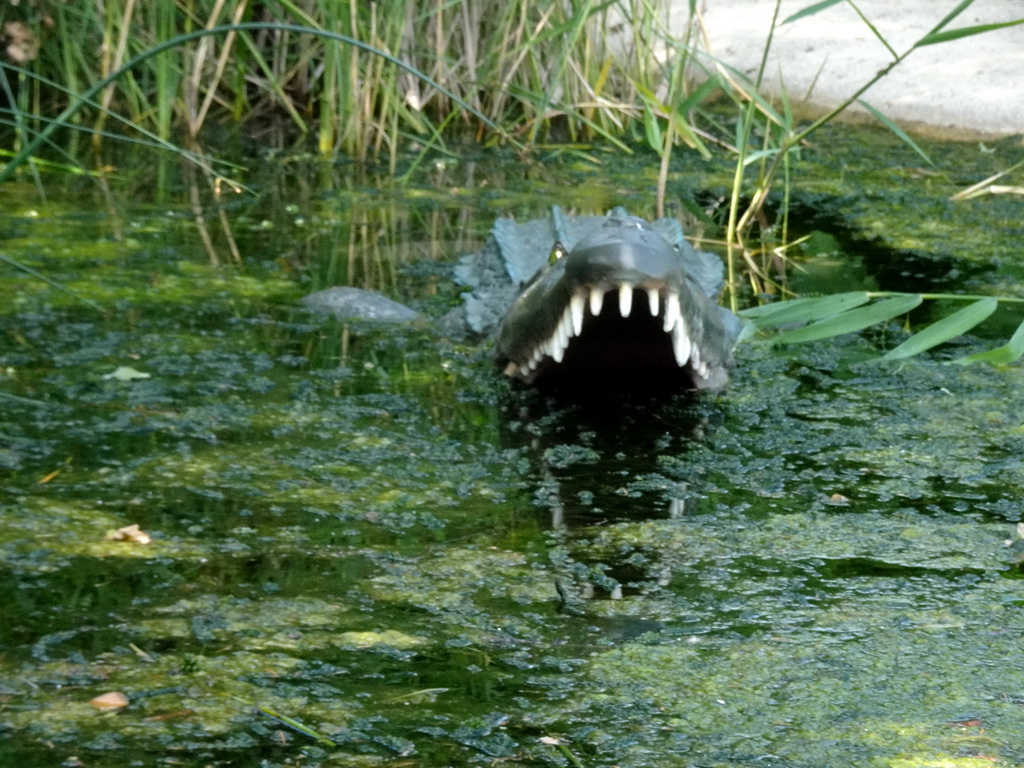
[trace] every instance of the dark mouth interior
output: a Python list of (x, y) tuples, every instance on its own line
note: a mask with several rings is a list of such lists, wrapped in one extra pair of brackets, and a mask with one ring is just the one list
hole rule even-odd
[(561, 363), (548, 362), (539, 373), (538, 378), (550, 383), (572, 381), (583, 386), (616, 383), (643, 384), (649, 379), (652, 383), (669, 379), (676, 382), (687, 374), (677, 366), (673, 352), (671, 336), (662, 329), (662, 316), (651, 317), (646, 306), (635, 306), (629, 318), (621, 318), (614, 292), (606, 296), (601, 315), (593, 317), (587, 308), (582, 335), (571, 340)]

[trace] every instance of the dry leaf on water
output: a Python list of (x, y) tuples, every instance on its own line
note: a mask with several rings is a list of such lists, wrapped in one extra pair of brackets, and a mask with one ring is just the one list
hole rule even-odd
[(95, 708), (100, 710), (107, 711), (124, 708), (130, 703), (128, 698), (124, 693), (113, 691), (101, 695), (91, 699), (89, 703)]
[(145, 532), (140, 529), (138, 524), (132, 524), (116, 530), (109, 530), (105, 535), (105, 539), (116, 541), (126, 541), (137, 544), (147, 544), (151, 542), (151, 537)]

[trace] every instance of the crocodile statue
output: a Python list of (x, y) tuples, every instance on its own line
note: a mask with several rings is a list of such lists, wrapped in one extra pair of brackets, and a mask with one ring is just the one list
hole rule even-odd
[[(480, 251), (462, 258), (455, 269), (456, 280), (467, 288), (458, 320), (476, 334), (496, 336), (495, 353), (504, 373), (528, 384), (544, 385), (573, 381), (598, 385), (615, 382), (668, 384), (694, 390), (717, 389), (726, 384), (732, 363), (732, 347), (740, 328), (739, 319), (716, 303), (723, 284), (723, 264), (716, 255), (694, 250), (684, 239), (679, 222), (664, 218), (651, 223), (616, 208), (606, 216), (568, 216), (556, 205), (549, 218), (518, 222), (510, 218), (498, 218), (489, 241)], [(302, 302), (309, 308), (344, 315), (400, 320), (414, 318), (417, 313), (380, 296), (383, 306), (375, 302), (371, 293), (352, 288), (337, 288), (308, 295)]]

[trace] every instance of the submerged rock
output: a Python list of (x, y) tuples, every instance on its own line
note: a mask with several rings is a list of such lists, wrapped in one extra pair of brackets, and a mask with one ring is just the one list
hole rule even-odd
[(348, 286), (337, 286), (312, 293), (302, 298), (300, 302), (307, 310), (323, 314), (329, 314), (341, 319), (359, 319), (388, 322), (405, 322), (418, 319), (422, 316), (411, 308), (375, 292)]

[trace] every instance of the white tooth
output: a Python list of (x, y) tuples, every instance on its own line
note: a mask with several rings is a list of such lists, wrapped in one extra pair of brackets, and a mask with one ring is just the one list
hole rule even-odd
[(591, 288), (589, 298), (590, 311), (592, 316), (596, 317), (600, 315), (603, 307), (604, 292), (600, 289), (596, 288)]
[(709, 378), (709, 368), (706, 362), (701, 362), (697, 367), (698, 372), (702, 378), (707, 379)]
[(569, 311), (567, 310), (559, 321), (549, 341), (549, 355), (558, 363), (563, 361), (565, 349), (567, 348), (571, 330), (571, 316)]
[(653, 288), (648, 288), (647, 291), (648, 296), (649, 310), (652, 317), (656, 317), (659, 312), (660, 295), (657, 289)]
[(551, 356), (556, 363), (561, 363), (564, 356), (565, 347), (562, 336), (562, 325), (557, 329), (552, 341)]
[(672, 332), (674, 354), (679, 367), (685, 366), (690, 357), (691, 347), (691, 343), (687, 331), (685, 320), (680, 317)]
[(574, 293), (570, 300), (570, 308), (573, 333), (574, 336), (579, 336), (582, 331), (586, 298), (584, 294), (580, 293)]
[(665, 305), (665, 311), (663, 321), (663, 330), (667, 333), (673, 329), (680, 316), (680, 307), (678, 294), (671, 291), (667, 293)]
[(691, 340), (691, 345), (692, 347), (690, 359), (692, 364), (695, 368), (699, 366), (701, 362), (699, 348), (696, 343)]
[(623, 318), (627, 318), (631, 315), (633, 287), (631, 283), (622, 283), (619, 288), (619, 306), (620, 314)]

